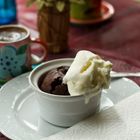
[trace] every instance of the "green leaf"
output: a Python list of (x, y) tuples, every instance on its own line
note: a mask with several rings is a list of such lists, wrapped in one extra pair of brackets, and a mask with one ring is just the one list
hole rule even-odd
[[(38, 8), (39, 9), (43, 8), (44, 5), (48, 7), (51, 7), (55, 5), (53, 4), (55, 4), (58, 11), (61, 12), (63, 11), (65, 4), (65, 2), (61, 0), (27, 0), (27, 6), (31, 6), (33, 3), (37, 3), (36, 4)], [(87, 0), (68, 0), (71, 2), (79, 4), (85, 4)]]
[(24, 54), (26, 52), (28, 45), (24, 45), (22, 46), (18, 49), (16, 54)]
[(63, 11), (65, 6), (65, 2), (61, 1), (59, 1), (56, 3), (56, 7), (59, 12), (62, 12)]
[(85, 4), (86, 2), (86, 0), (71, 0), (69, 1), (75, 3), (80, 4)]
[(48, 1), (48, 2), (45, 3), (45, 6), (48, 7), (52, 7), (53, 5), (53, 3)]
[(38, 1), (37, 3), (38, 9), (42, 9), (45, 4), (45, 2), (43, 1)]

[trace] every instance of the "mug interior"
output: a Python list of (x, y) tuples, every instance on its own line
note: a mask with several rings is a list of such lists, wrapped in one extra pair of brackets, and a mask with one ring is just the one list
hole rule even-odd
[(30, 35), (30, 31), (24, 26), (20, 25), (3, 25), (5, 26), (1, 26), (0, 29), (0, 43), (11, 43), (18, 42), (25, 39)]

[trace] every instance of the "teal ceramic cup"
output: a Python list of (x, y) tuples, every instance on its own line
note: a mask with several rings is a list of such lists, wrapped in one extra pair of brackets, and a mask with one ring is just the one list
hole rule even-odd
[[(0, 86), (1, 86), (9, 80), (21, 74), (31, 70), (32, 60), (31, 48), (30, 47), (32, 42), (33, 42), (30, 37), (30, 31), (26, 27), (19, 25), (7, 25), (3, 26), (0, 26)], [(42, 46), (44, 45), (40, 45), (42, 48), (44, 52), (42, 57), (39, 58), (40, 63), (45, 57), (46, 55), (46, 49)]]

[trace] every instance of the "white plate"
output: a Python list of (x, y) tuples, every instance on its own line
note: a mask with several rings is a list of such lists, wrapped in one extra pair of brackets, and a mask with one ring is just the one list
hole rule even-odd
[[(32, 90), (29, 85), (28, 80), (28, 73), (26, 73), (8, 82), (1, 88), (0, 93), (0, 132), (1, 132), (8, 137), (15, 140), (38, 140), (43, 137), (52, 135), (67, 128), (63, 128), (55, 126), (44, 121), (40, 119), (39, 115), (39, 111), (34, 92)], [(122, 79), (116, 80), (111, 83), (110, 89), (109, 89), (102, 94), (101, 105), (101, 109), (105, 109), (109, 107), (123, 99), (131, 95), (140, 90), (139, 86), (130, 80), (124, 78)]]

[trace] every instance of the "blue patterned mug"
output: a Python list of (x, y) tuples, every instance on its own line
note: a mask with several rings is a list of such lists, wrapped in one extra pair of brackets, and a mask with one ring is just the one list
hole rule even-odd
[(32, 56), (36, 56), (31, 54), (31, 46), (30, 48), (32, 42), (39, 43), (41, 47), (43, 50), (43, 55), (40, 57), (38, 57), (38, 61), (34, 63), (37, 63), (43, 61), (46, 55), (46, 50), (42, 43), (41, 42), (33, 41), (31, 40), (30, 35), (30, 30), (25, 27), (21, 25), (7, 25), (3, 26), (0, 26), (0, 86), (2, 85), (12, 78), (17, 76), (21, 74), (31, 70), (31, 66), (33, 62)]

